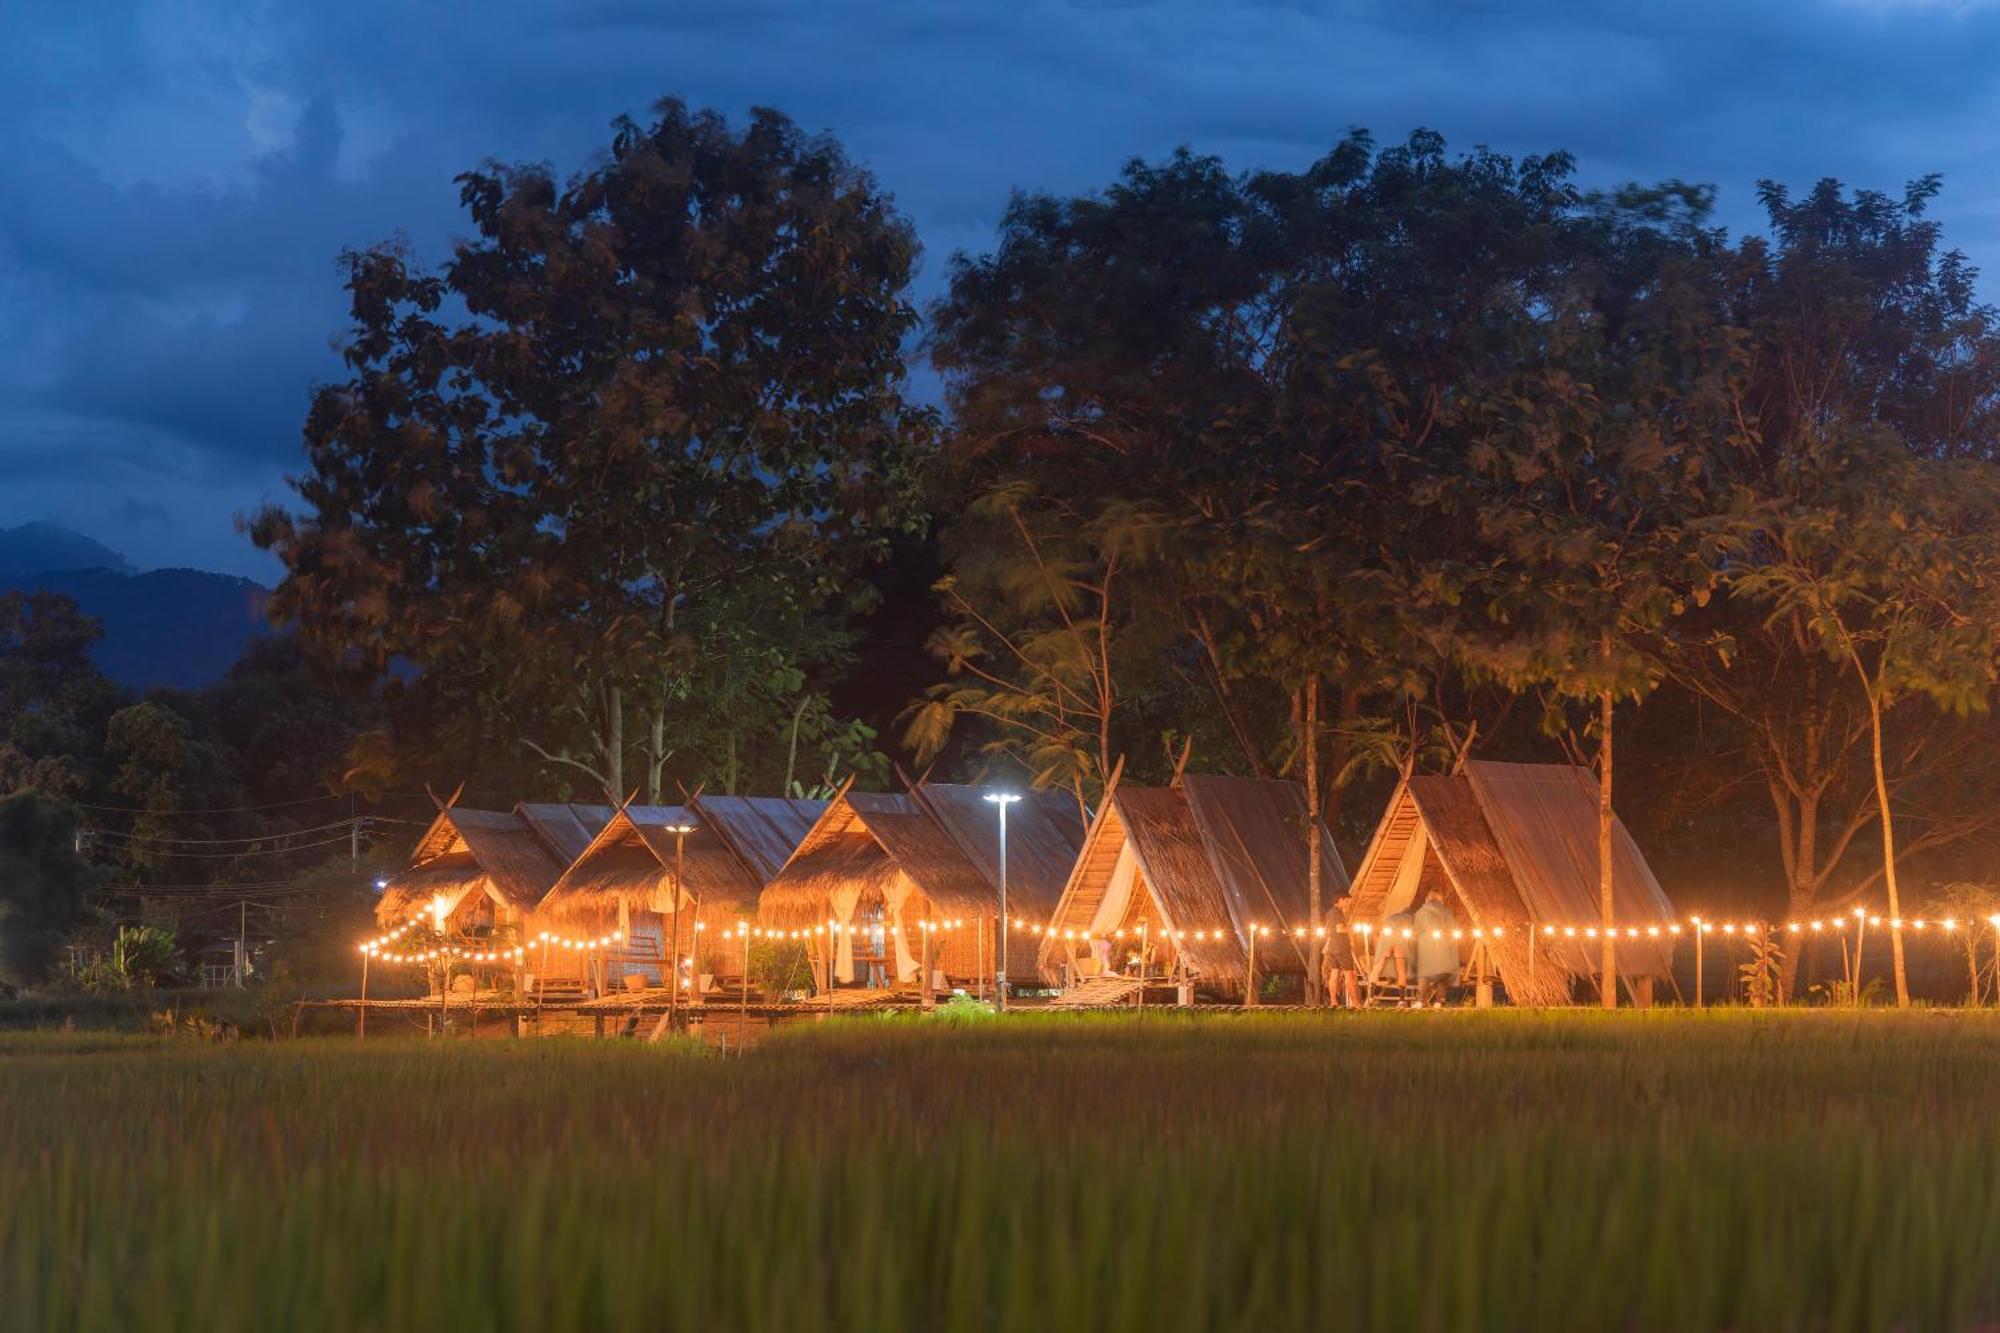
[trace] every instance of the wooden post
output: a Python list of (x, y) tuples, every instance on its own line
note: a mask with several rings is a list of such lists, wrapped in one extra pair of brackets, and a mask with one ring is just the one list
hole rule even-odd
[(742, 942), (742, 972), (740, 992), (739, 1033), (739, 1050), (747, 1028), (747, 1022), (750, 946), (750, 933), (747, 924), (739, 924), (739, 932)]
[(1704, 980), (1704, 955), (1703, 922), (1697, 917), (1693, 920), (1696, 958), (1695, 1005), (1697, 1009), (1703, 1008), (1705, 1003)]
[(1856, 1008), (1861, 1007), (1862, 1001), (1863, 956), (1868, 919), (1864, 912), (1857, 909), (1857, 938), (1855, 950), (1855, 971), (1852, 985), (1853, 1003)]
[(979, 997), (983, 1002), (987, 998), (986, 949), (987, 917), (982, 911), (977, 918), (977, 937), (975, 943), (976, 955), (975, 974), (978, 979)]
[(362, 955), (363, 959), (361, 981), (360, 1004), (357, 1011), (357, 1040), (365, 1039), (365, 1025), (370, 956), (365, 950)]
[(829, 915), (824, 938), (822, 973), (825, 983), (825, 996), (826, 1012), (830, 1017), (834, 1011), (834, 999), (833, 970), (836, 951), (835, 936), (835, 927), (832, 923), (830, 899), (829, 900)]
[(935, 1008), (932, 961), (932, 926), (928, 921), (921, 924), (922, 948), (921, 1008), (927, 1011)]
[(1482, 941), (1475, 946), (1475, 959), (1476, 977), (1475, 1004), (1478, 1009), (1487, 1009), (1492, 1007), (1493, 991), (1487, 968), (1488, 946)]
[[(679, 942), (684, 889), (683, 868), (684, 833), (677, 824), (674, 882), (671, 903), (673, 914), (670, 945), (668, 949), (663, 980), (669, 991), (668, 1003), (669, 1031), (673, 1029), (678, 1019), (680, 980), (679, 969), (680, 965)], [(667, 942), (663, 929), (663, 944)]]
[(1257, 1003), (1256, 992), (1256, 942), (1259, 928), (1254, 924), (1249, 928), (1248, 958), (1244, 1007), (1255, 1007)]
[(439, 1034), (440, 1038), (448, 1038), (448, 1001), (450, 977), (450, 957), (447, 953), (443, 955), (440, 988), (440, 1023)]
[(525, 1036), (526, 1030), (525, 996), (526, 986), (526, 975), (525, 954), (517, 950), (515, 959), (514, 972), (515, 990), (512, 1023), (513, 1034), (517, 1039)]
[(1139, 979), (1140, 983), (1137, 999), (1137, 1006), (1142, 1016), (1145, 1008), (1148, 961), (1147, 938), (1147, 927), (1143, 921), (1138, 928), (1140, 945), (1139, 954)]

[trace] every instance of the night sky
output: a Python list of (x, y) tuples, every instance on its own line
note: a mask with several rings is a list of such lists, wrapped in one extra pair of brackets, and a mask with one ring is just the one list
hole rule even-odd
[(1124, 159), (1188, 144), (1242, 167), (1301, 167), (1354, 125), (1394, 141), (1420, 125), (1512, 153), (1570, 149), (1589, 183), (1676, 177), (1718, 184), (1726, 221), (1755, 225), (1754, 181), (1770, 175), (1802, 187), (1824, 174), (1889, 191), (1930, 170), (1947, 177), (1939, 213), (1952, 243), (2000, 274), (2000, 4), (1778, 0), (1569, 3), (1038, 3), (1033, 0), (801, 0), (797, 3), (444, 3), (380, 0), (60, 5), (6, 0), (0, 54), (0, 525), (53, 518), (125, 552), (138, 566), (189, 565), (275, 579), (276, 569), (233, 530), (233, 516), (284, 492), (311, 383), (334, 375), (344, 307), (332, 261), (341, 248), (403, 233), (430, 259), (462, 228), (451, 176), (487, 157), (548, 161), (565, 175), (606, 138), (608, 120), (671, 92), (735, 116), (762, 102), (840, 137), (913, 216), (928, 251), (919, 296), (931, 295), (951, 251), (984, 248), (1010, 187), (1079, 191), (1106, 183)]

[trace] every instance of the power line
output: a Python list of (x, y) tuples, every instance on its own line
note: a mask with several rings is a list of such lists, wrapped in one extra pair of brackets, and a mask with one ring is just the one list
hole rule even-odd
[(351, 795), (330, 793), (321, 795), (267, 803), (222, 807), (192, 808), (167, 811), (157, 811), (139, 807), (129, 807), (77, 802), (80, 808), (97, 811), (159, 817), (171, 817), (234, 813), (283, 808), (325, 801), (351, 800)]
[(346, 829), (356, 826), (365, 827), (375, 816), (360, 815), (318, 826), (253, 835), (213, 839), (172, 837), (101, 828), (89, 828), (83, 831), (91, 838), (119, 839), (131, 842), (164, 843), (179, 845), (222, 845), (244, 843), (265, 843), (338, 829)]
[(281, 856), (312, 849), (348, 845), (350, 840), (347, 835), (323, 841), (276, 848), (252, 849), (224, 852), (194, 852), (166, 849), (161, 853), (166, 859), (205, 859), (230, 860), (255, 856)]
[[(150, 810), (145, 808), (83, 802), (73, 802), (78, 808), (100, 812), (168, 818), (251, 812), (292, 807), (320, 802), (368, 799), (371, 804), (392, 801), (434, 802), (437, 798), (430, 792), (385, 790), (376, 798), (363, 798), (359, 792), (332, 793), (272, 802), (220, 807), (193, 808), (173, 810)], [(500, 788), (468, 791), (464, 795), (506, 795)]]

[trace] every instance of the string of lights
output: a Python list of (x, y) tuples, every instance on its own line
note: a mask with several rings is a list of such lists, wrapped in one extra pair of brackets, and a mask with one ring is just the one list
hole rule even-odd
[[(1864, 928), (1946, 936), (1976, 924), (1953, 918), (1884, 917), (1856, 907), (1851, 913), (1825, 918), (1779, 922), (1710, 920), (1697, 915), (1682, 921), (1610, 928), (1614, 939), (1667, 942), (1695, 936), (1758, 940), (1780, 933), (1796, 936), (1820, 935)], [(1247, 929), (1257, 940), (1291, 935), (1294, 939), (1323, 938), (1330, 933), (1352, 933), (1367, 942), (1420, 939), (1467, 941), (1502, 940), (1513, 934), (1565, 940), (1598, 940), (1606, 933), (1602, 925), (1541, 923), (1507, 926), (1477, 926), (1425, 931), (1362, 922), (1347, 926), (1286, 929), (1257, 923)], [(1017, 918), (1008, 924), (1018, 933), (1079, 943), (1095, 938), (1160, 940), (1177, 944), (1216, 942), (1242, 937), (1234, 927), (1178, 930), (1141, 926), (1094, 932)], [(875, 926), (831, 921), (801, 928), (767, 928), (741, 921), (720, 931), (739, 940), (800, 941), (870, 934)], [(361, 944), (360, 951), (390, 961), (429, 961), (441, 956), (483, 958), (482, 952), (443, 948), (392, 955), (385, 948), (427, 920), (415, 917), (393, 930)], [(597, 937), (573, 937), (542, 931), (534, 942), (550, 947), (587, 952), (602, 951), (626, 941), (625, 931), (617, 930)], [(921, 935), (940, 935), (978, 925), (961, 917), (912, 922)], [(2000, 933), (2000, 914), (1984, 918), (1985, 923)], [(516, 957), (520, 951), (485, 951), (496, 957)], [(693, 929), (705, 932), (708, 923), (697, 922)]]

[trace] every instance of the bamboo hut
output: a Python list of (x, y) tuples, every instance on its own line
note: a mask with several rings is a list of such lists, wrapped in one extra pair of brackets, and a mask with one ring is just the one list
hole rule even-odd
[[(1599, 922), (1598, 791), (1592, 774), (1572, 766), (1475, 761), (1454, 776), (1415, 776), (1399, 783), (1355, 876), (1346, 924), (1378, 932), (1386, 918), (1413, 911), (1434, 896), (1446, 903), (1464, 930), (1482, 929), (1487, 956), (1514, 1003), (1541, 1005), (1567, 1004), (1578, 984), (1595, 990), (1600, 941), (1561, 930)], [(1671, 976), (1673, 908), (1621, 820), (1613, 828), (1613, 885), (1617, 926), (1633, 934), (1617, 942), (1618, 968), (1637, 1000), (1649, 999), (1652, 979)]]
[[(742, 952), (729, 946), (724, 933), (754, 913), (762, 883), (804, 835), (824, 802), (748, 797), (698, 798), (688, 806), (627, 806), (615, 813), (553, 886), (535, 912), (536, 929), (564, 938), (599, 938), (617, 932), (621, 944), (601, 954), (606, 984), (665, 985), (668, 951), (677, 937), (681, 957), (695, 959), (695, 974), (734, 977), (740, 970)], [(554, 979), (591, 980), (593, 958), (560, 950), (547, 956), (546, 975)]]
[(607, 806), (522, 806), (505, 813), (450, 806), (442, 808), (413, 851), (410, 867), (391, 878), (376, 903), (377, 923), (388, 929), (420, 915), (460, 932), (510, 925), (522, 927), (572, 859), (580, 830), (596, 831), (611, 814)]
[[(1281, 973), (1303, 978), (1310, 950), (1311, 918), (1306, 800), (1300, 784), (1281, 780), (1189, 775), (1172, 788), (1144, 788), (1112, 784), (1074, 864), (1040, 947), (1040, 970), (1051, 984), (1065, 984), (1094, 969), (1093, 946), (1102, 940), (1122, 956), (1141, 944), (1152, 953), (1148, 968), (1187, 977), (1208, 990), (1241, 993), (1250, 979), (1252, 929), (1259, 930), (1254, 963), (1259, 979)], [(1346, 891), (1348, 879), (1330, 836), (1321, 829), (1322, 901), (1330, 905)]]
[[(834, 927), (833, 984), (909, 984), (921, 980), (925, 938), (922, 922), (962, 922), (932, 935), (931, 966), (951, 984), (981, 984), (996, 971), (1000, 935), (997, 812), (977, 787), (924, 782), (907, 794), (860, 793), (844, 787), (759, 898), (758, 922), (771, 930)], [(1025, 919), (1051, 910), (1083, 833), (1074, 802), (1057, 792), (1033, 792), (1009, 807), (1007, 872), (1010, 914)]]

